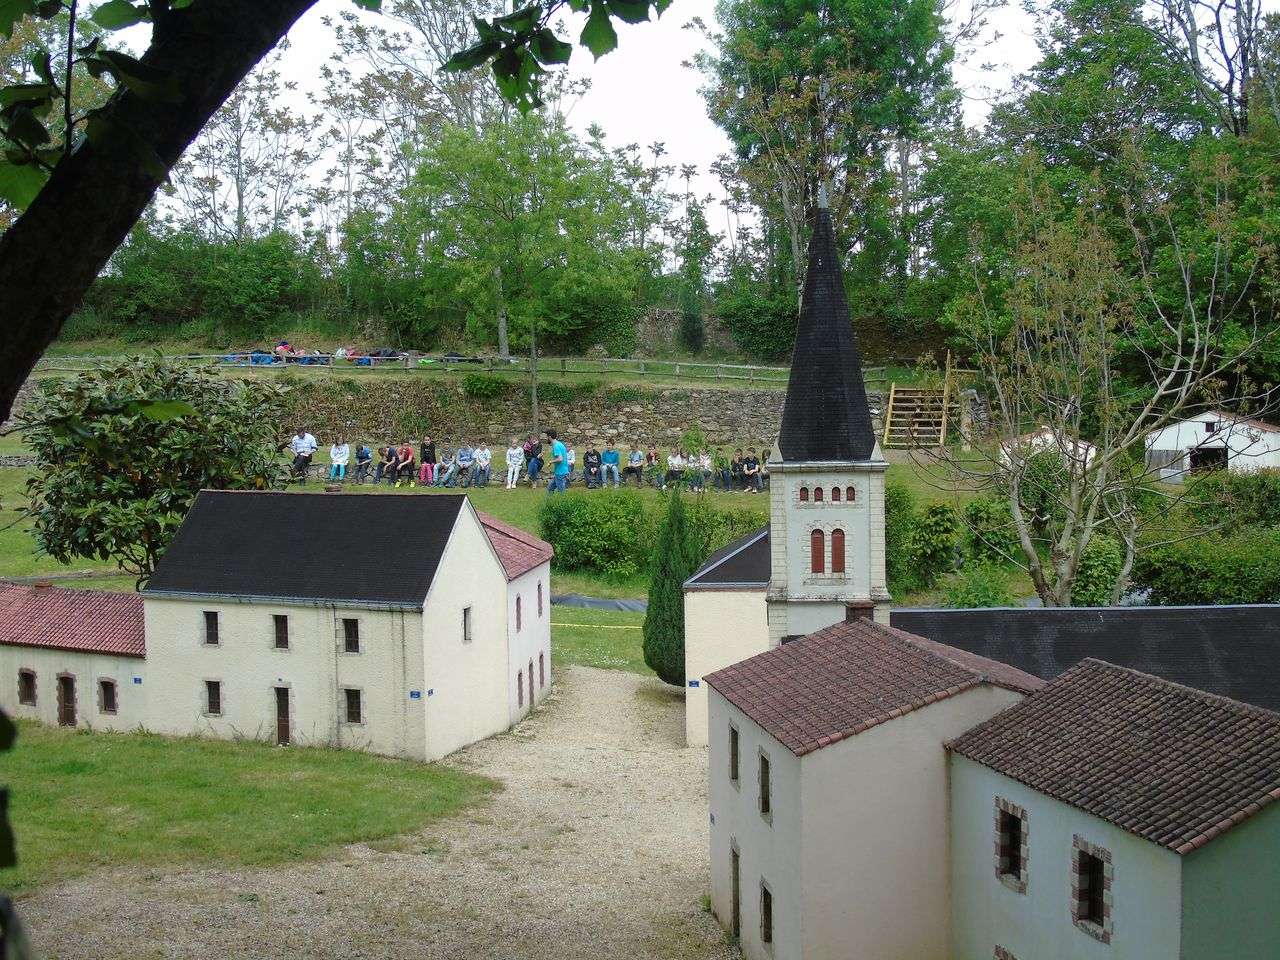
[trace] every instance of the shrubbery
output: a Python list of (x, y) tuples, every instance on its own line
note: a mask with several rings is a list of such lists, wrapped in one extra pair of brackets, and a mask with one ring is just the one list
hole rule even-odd
[(1280, 469), (1263, 469), (1240, 473), (1219, 470), (1208, 472), (1193, 479), (1187, 496), (1188, 512), (1202, 525), (1220, 527), (1224, 530), (1236, 530), (1251, 526), (1280, 527)]
[(1020, 551), (1019, 539), (1007, 501), (998, 497), (983, 497), (970, 502), (964, 509), (964, 518), (966, 526), (965, 539), (965, 552), (971, 559), (981, 562), (1004, 562), (1019, 555)]
[(1280, 602), (1280, 529), (1253, 528), (1226, 535), (1218, 534), (1196, 537), (1148, 548), (1137, 555), (1131, 580), (1133, 586), (1150, 590), (1150, 603), (1164, 605), (1267, 603)]
[(560, 403), (569, 403), (582, 397), (590, 396), (598, 392), (601, 386), (601, 382), (594, 380), (584, 380), (579, 382), (540, 381), (538, 385), (538, 393), (540, 402)]
[(885, 494), (886, 553), (886, 571), (890, 591), (897, 595), (932, 586), (942, 574), (953, 568), (960, 537), (960, 519), (954, 508), (944, 503), (931, 504), (922, 510), (918, 508), (912, 491), (901, 483), (887, 482)]
[[(556, 549), (555, 565), (560, 569), (578, 569), (624, 580), (651, 567), (653, 545), (657, 542), (667, 510), (666, 499), (647, 505), (637, 490), (624, 489), (575, 492), (543, 500), (539, 515), (542, 536)], [(684, 520), (698, 563), (717, 550), (769, 522), (764, 511), (718, 508), (703, 498), (694, 498), (684, 512)]]
[(656, 540), (653, 555), (653, 577), (648, 596), (648, 605), (643, 626), (643, 650), (645, 662), (665, 683), (683, 687), (685, 670), (683, 582), (694, 573), (701, 561), (700, 552), (694, 536), (687, 524), (683, 498), (676, 487), (667, 499), (667, 509)]
[(1112, 603), (1115, 587), (1123, 566), (1124, 552), (1119, 542), (1109, 536), (1095, 534), (1089, 541), (1081, 556), (1072, 590), (1071, 601), (1073, 606), (1106, 606)]
[(968, 565), (962, 569), (943, 592), (943, 603), (948, 608), (981, 608), (1014, 606), (1016, 600), (1008, 586), (1008, 576), (1003, 568), (994, 563), (981, 561)]
[(462, 388), (465, 395), (473, 399), (482, 400), (491, 400), (500, 398), (507, 395), (511, 390), (512, 385), (506, 378), (488, 374), (472, 373), (466, 375), (463, 380)]

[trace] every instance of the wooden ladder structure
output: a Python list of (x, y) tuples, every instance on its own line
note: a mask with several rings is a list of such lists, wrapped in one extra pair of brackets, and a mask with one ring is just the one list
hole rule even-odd
[(937, 447), (944, 445), (948, 430), (951, 408), (955, 402), (952, 358), (948, 350), (942, 389), (899, 386), (891, 382), (881, 443), (883, 447), (903, 449)]

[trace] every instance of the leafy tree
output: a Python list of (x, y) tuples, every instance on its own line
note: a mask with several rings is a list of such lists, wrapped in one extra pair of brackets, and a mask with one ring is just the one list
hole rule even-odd
[(46, 381), (18, 421), (37, 460), (37, 470), (28, 483), (30, 502), (27, 512), (38, 548), (63, 563), (78, 557), (113, 561), (145, 583), (200, 489), (268, 489), (282, 484), (286, 470), (273, 432), (282, 422), (284, 392), (279, 386), (258, 381), (228, 381), (215, 373), (156, 360), (131, 359), (63, 381)]
[[(0, 418), (9, 415), (16, 392), (117, 247), (123, 242), (180, 156), (247, 73), (272, 49), (315, 0), (152, 0), (108, 0), (94, 9), (93, 20), (107, 31), (150, 21), (152, 41), (140, 59), (106, 47), (96, 38), (77, 46), (76, 17), (69, 17), (67, 34), (36, 50), (37, 83), (4, 86), (0, 104), (0, 198), (24, 212), (0, 238), (0, 312), (9, 327), (6, 349), (0, 356)], [(602, 0), (536, 0), (532, 5), (477, 26), (482, 42), (454, 57), (449, 65), (459, 71), (491, 62), (502, 96), (526, 109), (534, 104), (544, 65), (564, 65), (571, 56), (573, 45), (559, 38), (550, 24), (565, 6), (591, 13), (579, 39), (597, 58), (617, 46), (612, 17), (638, 23), (665, 9), (670, 0), (605, 4)], [(6, 0), (0, 7), (0, 43), (28, 18), (48, 21), (62, 15), (63, 5), (35, 0)], [(73, 81), (79, 68), (114, 81), (115, 91), (103, 105), (77, 114)], [(54, 50), (74, 50), (72, 59), (55, 75)], [(382, 0), (353, 0), (360, 8), (379, 9)], [(61, 129), (49, 119), (63, 103)]]
[(676, 251), (680, 261), (680, 341), (685, 348), (695, 354), (701, 352), (705, 342), (704, 305), (707, 294), (708, 274), (717, 239), (708, 227), (702, 203), (686, 196), (686, 217)]
[(669, 495), (667, 514), (659, 533), (654, 552), (652, 580), (648, 597), (648, 606), (643, 626), (643, 650), (646, 664), (666, 683), (683, 687), (685, 672), (683, 584), (695, 572), (700, 561), (687, 525), (684, 503), (677, 486)]

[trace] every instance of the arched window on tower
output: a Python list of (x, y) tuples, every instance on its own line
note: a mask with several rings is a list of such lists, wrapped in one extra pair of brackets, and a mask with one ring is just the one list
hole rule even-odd
[(856, 489), (853, 485), (846, 488), (846, 502), (853, 503), (856, 499)]
[(841, 490), (838, 486), (832, 488), (831, 495), (831, 501), (834, 503), (841, 501)]
[(814, 489), (814, 502), (819, 503), (823, 502), (824, 498), (824, 493), (823, 488), (819, 487)]
[(811, 573), (820, 574), (825, 572), (825, 540), (823, 530), (816, 529), (811, 532)]
[(831, 532), (831, 573), (836, 574), (843, 574), (845, 570), (845, 535), (843, 530), (837, 528)]
[(809, 502), (810, 497), (809, 492), (809, 488), (806, 486), (801, 486), (799, 490), (799, 502), (804, 503)]

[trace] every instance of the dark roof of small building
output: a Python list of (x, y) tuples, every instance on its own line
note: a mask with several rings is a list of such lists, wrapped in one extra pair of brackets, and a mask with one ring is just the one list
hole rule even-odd
[(1184, 855), (1196, 849), (1280, 798), (1280, 714), (1090, 658), (1068, 671), (1051, 684), (953, 740), (948, 748), (1053, 798), (1068, 803), (1150, 841)]
[(376, 495), (201, 491), (161, 560), (143, 595), (190, 594), (286, 600), (342, 601), (419, 607), (426, 598), (449, 537), (466, 497), (462, 495), (389, 494)]
[(809, 247), (809, 258), (788, 386), (779, 436), (779, 452), (783, 461), (866, 461), (871, 457), (875, 443), (859, 351), (852, 326), (830, 214), (826, 208), (818, 208)]
[(966, 654), (872, 621), (862, 619), (838, 624), (714, 672), (704, 681), (798, 757), (855, 735), (891, 719), (985, 683), (1027, 693), (1040, 687), (1044, 682), (1006, 665)]
[(767, 525), (734, 541), (711, 555), (707, 560), (685, 583), (685, 587), (691, 589), (723, 589), (735, 587), (765, 588), (771, 576), (771, 559), (769, 547), (769, 526)]
[(1083, 659), (1095, 657), (1188, 686), (1272, 710), (1280, 710), (1280, 605), (1161, 607), (945, 609), (892, 609), (889, 622), (910, 632), (1008, 664), (1050, 681)]
[(512, 525), (506, 523), (488, 514), (477, 511), (477, 515), (504, 568), (507, 580), (511, 581), (552, 559), (554, 551), (550, 544)]
[(72, 651), (134, 657), (145, 657), (143, 600), (137, 593), (58, 588), (53, 586), (0, 584), (0, 643), (15, 646), (40, 647)]

